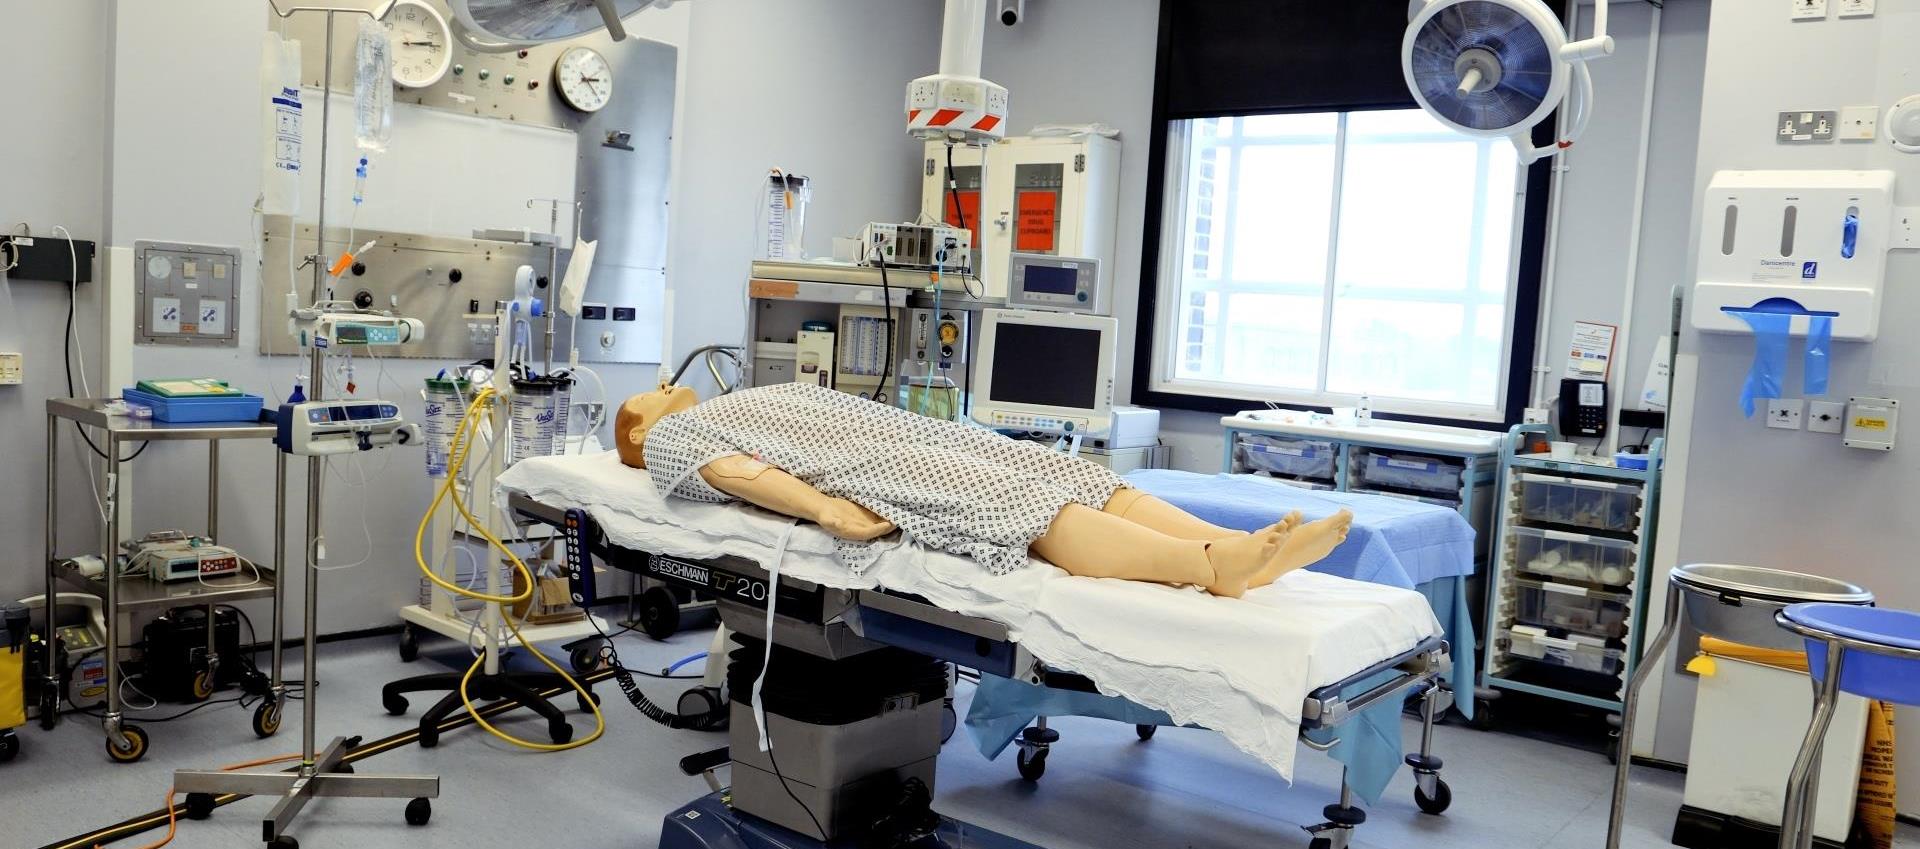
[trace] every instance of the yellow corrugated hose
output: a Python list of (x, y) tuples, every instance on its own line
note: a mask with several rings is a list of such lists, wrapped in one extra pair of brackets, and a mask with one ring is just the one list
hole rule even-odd
[[(470, 512), (458, 493), (459, 472), (465, 461), (481, 424), (491, 420), (493, 403), (500, 398), (492, 387), (481, 388), (467, 408), (450, 447), (447, 474), (417, 529), (414, 544), (416, 562), (424, 575), (435, 585), (458, 595), (498, 605), (503, 620), (517, 642), (526, 647), (533, 656), (559, 676), (592, 708), (596, 724), (595, 730), (587, 737), (561, 744), (546, 743), (522, 739), (500, 730), (485, 719), (470, 698), (469, 685), (473, 677), (485, 664), (485, 655), (477, 657), (462, 676), (459, 692), (464, 707), (478, 725), (494, 736), (516, 746), (541, 751), (561, 751), (584, 746), (600, 738), (606, 730), (605, 717), (589, 691), (567, 671), (529, 643), (515, 623), (510, 606), (532, 599), (537, 583), (529, 567), (504, 543), (491, 534), (485, 523)], [(524, 582), (525, 589), (512, 595), (497, 595), (474, 591), (440, 577), (427, 561), (424, 551), (425, 541), (432, 519), (444, 501), (449, 501), (471, 529), (507, 558)]]

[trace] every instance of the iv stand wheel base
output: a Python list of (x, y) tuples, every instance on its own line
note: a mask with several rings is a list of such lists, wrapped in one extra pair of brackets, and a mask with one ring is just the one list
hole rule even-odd
[(215, 808), (215, 798), (211, 793), (186, 793), (184, 816), (192, 820), (204, 820), (210, 818)]
[(398, 652), (400, 661), (410, 663), (418, 659), (419, 653), (418, 635), (415, 627), (410, 624), (403, 627), (398, 644)]

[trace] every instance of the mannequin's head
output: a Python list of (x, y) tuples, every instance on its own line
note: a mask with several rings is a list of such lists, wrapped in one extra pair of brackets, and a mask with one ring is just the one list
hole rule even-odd
[(623, 464), (636, 468), (645, 468), (644, 447), (647, 434), (661, 418), (692, 408), (700, 400), (695, 392), (689, 387), (663, 385), (656, 390), (629, 398), (618, 410), (615, 425), (616, 449)]

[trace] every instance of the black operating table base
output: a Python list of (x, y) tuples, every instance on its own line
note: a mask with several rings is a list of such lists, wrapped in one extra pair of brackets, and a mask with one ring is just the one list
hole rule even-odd
[[(572, 691), (572, 684), (560, 675), (548, 672), (501, 672), (496, 674), (476, 673), (468, 686), (468, 694), (476, 703), (501, 699), (510, 700), (536, 713), (547, 721), (549, 737), (555, 745), (572, 741), (573, 729), (564, 712), (538, 693), (556, 689)], [(429, 749), (437, 745), (440, 725), (448, 716), (465, 709), (459, 690), (464, 673), (453, 672), (422, 675), (391, 682), (382, 687), (383, 707), (392, 715), (403, 715), (409, 706), (405, 693), (446, 691), (446, 695), (422, 715), (418, 725), (420, 746)], [(576, 695), (581, 712), (592, 712), (585, 698)]]
[[(732, 809), (725, 790), (710, 793), (672, 812), (665, 817), (658, 849), (873, 849), (871, 844), (855, 837), (823, 842)], [(1035, 845), (943, 817), (932, 833), (903, 846), (886, 849), (1041, 849)]]

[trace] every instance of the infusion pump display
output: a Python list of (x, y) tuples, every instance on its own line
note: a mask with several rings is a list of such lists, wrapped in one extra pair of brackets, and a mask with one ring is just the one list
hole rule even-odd
[(1098, 260), (1069, 258), (1016, 252), (1010, 255), (1008, 305), (1031, 309), (1103, 315), (1109, 310), (1099, 276)]

